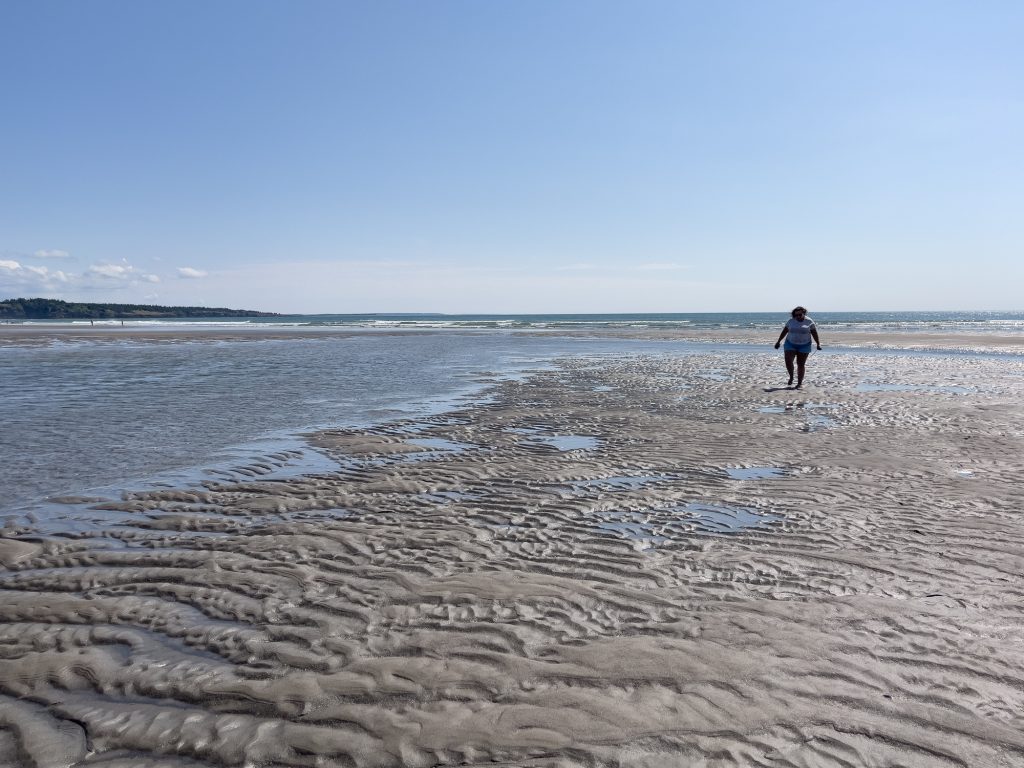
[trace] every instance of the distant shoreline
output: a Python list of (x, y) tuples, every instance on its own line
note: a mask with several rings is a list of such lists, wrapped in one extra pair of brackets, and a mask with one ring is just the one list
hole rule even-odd
[(164, 319), (253, 317), (277, 317), (276, 313), (234, 309), (219, 307), (124, 304), (109, 302), (70, 302), (54, 299), (20, 297), (0, 301), (0, 319), (30, 321), (63, 320), (93, 320)]

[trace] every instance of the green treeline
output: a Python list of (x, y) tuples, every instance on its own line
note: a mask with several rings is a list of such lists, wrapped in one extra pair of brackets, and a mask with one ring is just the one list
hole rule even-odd
[(60, 300), (37, 298), (26, 299), (20, 298), (0, 301), (0, 319), (38, 319), (163, 318), (198, 317), (255, 317), (276, 316), (276, 313), (219, 308), (100, 303), (70, 303)]

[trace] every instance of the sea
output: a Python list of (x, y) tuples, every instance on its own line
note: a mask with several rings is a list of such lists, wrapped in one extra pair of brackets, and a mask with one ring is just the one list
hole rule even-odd
[[(617, 315), (457, 315), (423, 314), (301, 315), (254, 318), (202, 318), (123, 321), (127, 330), (338, 328), (352, 333), (251, 334), (242, 339), (215, 333), (161, 337), (130, 333), (89, 339), (78, 334), (39, 344), (18, 344), (0, 332), (0, 523), (29, 511), (54, 509), (47, 499), (72, 496), (110, 497), (133, 488), (160, 485), (179, 487), (230, 475), (235, 469), (271, 454), (283, 457), (274, 470), (278, 475), (326, 471), (325, 459), (307, 446), (300, 436), (316, 429), (372, 425), (441, 413), (479, 398), (494, 382), (526, 375), (568, 355), (600, 356), (653, 351), (687, 354), (708, 348), (699, 342), (627, 338), (610, 332), (616, 329), (679, 329), (697, 337), (702, 329), (762, 330), (771, 343), (787, 317), (778, 313), (680, 313)], [(833, 347), (845, 330), (1024, 335), (1024, 312), (811, 313)], [(81, 328), (87, 321), (26, 321), (15, 325)], [(122, 320), (96, 320), (95, 325), (122, 325)]]
[[(519, 314), (515, 315), (406, 313), (402, 314), (346, 314), (284, 315), (248, 318), (195, 318), (147, 320), (95, 320), (94, 325), (217, 327), (257, 326), (351, 328), (356, 329), (434, 329), (550, 331), (611, 328), (664, 329), (771, 329), (779, 327), (787, 318), (785, 314), (768, 313), (649, 313), (627, 314)], [(1024, 331), (1024, 311), (812, 312), (809, 314), (820, 324), (835, 330), (997, 333)], [(55, 321), (20, 321), (28, 325), (46, 325)], [(90, 325), (90, 320), (76, 320), (71, 325)]]

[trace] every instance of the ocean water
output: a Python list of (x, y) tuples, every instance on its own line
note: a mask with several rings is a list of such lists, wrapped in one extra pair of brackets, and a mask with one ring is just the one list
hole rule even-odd
[[(630, 328), (701, 329), (778, 329), (787, 320), (787, 310), (768, 313), (532, 314), (506, 315), (390, 314), (360, 314), (290, 315), (266, 318), (193, 318), (178, 320), (127, 320), (126, 326), (197, 326), (218, 327), (261, 326), (322, 327), (364, 329), (417, 329), (546, 330), (554, 332), (573, 329)], [(980, 333), (1024, 333), (1024, 311), (874, 312), (819, 312), (812, 309), (809, 314), (823, 329), (840, 332), (846, 330), (905, 332), (918, 331)], [(97, 325), (121, 325), (119, 320), (95, 321)], [(25, 321), (26, 324), (52, 324), (56, 321)], [(89, 325), (88, 320), (71, 323)]]
[[(80, 495), (182, 477), (201, 467), (229, 466), (253, 455), (298, 447), (297, 434), (325, 427), (375, 424), (412, 415), (437, 413), (474, 397), (491, 381), (540, 368), (559, 355), (616, 353), (626, 346), (638, 351), (637, 342), (555, 338), (487, 333), (391, 335), (364, 333), (353, 337), (323, 336), (227, 341), (214, 339), (165, 342), (134, 340), (0, 347), (0, 512), (22, 507), (49, 496)], [(296, 461), (310, 469), (309, 456)]]

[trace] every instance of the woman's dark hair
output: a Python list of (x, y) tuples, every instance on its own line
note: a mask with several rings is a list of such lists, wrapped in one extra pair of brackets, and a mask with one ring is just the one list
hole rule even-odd
[(806, 308), (805, 308), (801, 306), (796, 306), (791, 312), (791, 316), (793, 316), (799, 311), (801, 311), (805, 313), (807, 312)]

